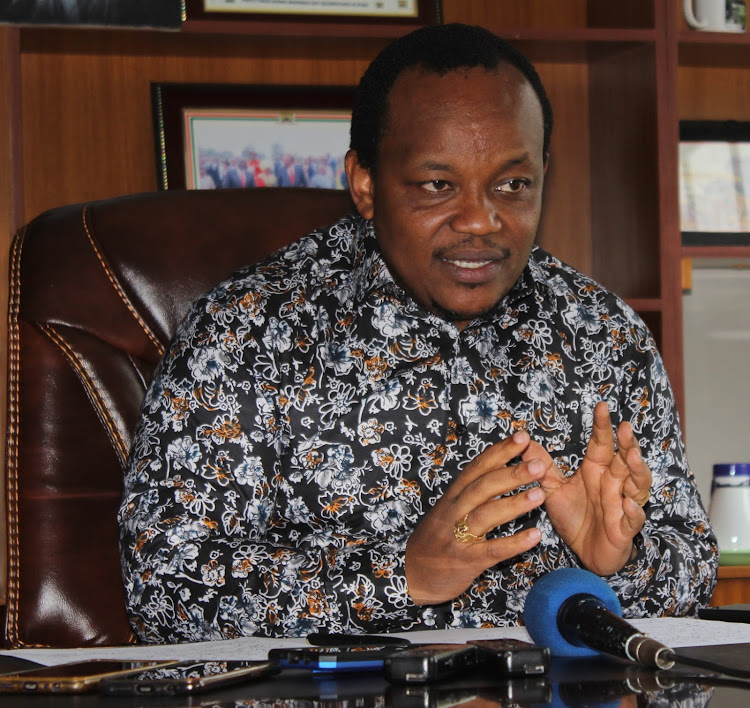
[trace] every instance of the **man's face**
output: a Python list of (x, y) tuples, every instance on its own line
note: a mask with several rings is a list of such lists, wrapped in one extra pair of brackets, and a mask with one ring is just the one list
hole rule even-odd
[(543, 155), (543, 119), (538, 97), (520, 72), (513, 67), (503, 65), (493, 72), (478, 68), (456, 70), (442, 76), (414, 68), (401, 74), (390, 92), (386, 133), (381, 142), (374, 176), (359, 166), (354, 152), (347, 155), (347, 170), (354, 199), (363, 218), (373, 219), (380, 248), (395, 277), (420, 304), (463, 327), (472, 319), (490, 311), (517, 281), (528, 260), (539, 221), (546, 164)]

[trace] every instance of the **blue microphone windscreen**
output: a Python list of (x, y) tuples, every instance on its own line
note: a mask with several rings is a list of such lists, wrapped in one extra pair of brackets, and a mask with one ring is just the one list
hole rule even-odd
[(599, 653), (588, 647), (571, 644), (561, 634), (558, 628), (557, 618), (559, 609), (568, 598), (581, 593), (586, 593), (594, 596), (602, 601), (606, 608), (618, 616), (622, 616), (622, 609), (617, 595), (602, 578), (587, 570), (576, 568), (560, 568), (545, 575), (535, 582), (527, 596), (524, 609), (524, 621), (527, 631), (536, 645), (548, 647), (554, 656), (591, 656)]

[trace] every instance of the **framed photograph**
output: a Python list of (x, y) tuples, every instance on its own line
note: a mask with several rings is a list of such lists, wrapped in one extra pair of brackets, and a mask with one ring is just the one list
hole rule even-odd
[(441, 0), (184, 0), (185, 30), (194, 25), (202, 29), (209, 24), (221, 24), (226, 28), (229, 23), (240, 23), (234, 27), (238, 31), (242, 31), (241, 23), (261, 23), (266, 27), (275, 27), (281, 32), (293, 30), (298, 31), (305, 26), (313, 33), (322, 32), (337, 24), (347, 26), (354, 24), (410, 29), (418, 26), (439, 23), (441, 19), (442, 9)]
[(0, 22), (10, 22), (22, 24), (81, 25), (139, 27), (171, 29), (180, 29), (182, 20), (182, 0), (0, 0)]
[(353, 88), (343, 87), (217, 85), (152, 83), (152, 101), (157, 162), (157, 181), (160, 189), (192, 189), (257, 188), (267, 186), (289, 186), (344, 189), (348, 187), (344, 171), (344, 157), (348, 149)]
[(722, 121), (682, 121), (680, 125), (679, 168), (679, 195), (682, 242), (684, 246), (733, 246), (750, 245), (750, 122)]

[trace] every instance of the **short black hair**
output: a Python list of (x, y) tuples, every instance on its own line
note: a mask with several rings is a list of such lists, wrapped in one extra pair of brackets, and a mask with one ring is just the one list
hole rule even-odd
[(373, 172), (377, 161), (379, 144), (387, 128), (388, 97), (396, 79), (407, 69), (415, 67), (441, 75), (460, 68), (482, 67), (490, 71), (504, 63), (516, 67), (530, 83), (541, 104), (544, 131), (543, 154), (548, 154), (553, 122), (552, 107), (539, 75), (529, 59), (510, 43), (484, 28), (457, 23), (423, 27), (399, 38), (383, 49), (371, 63), (363, 75), (355, 92), (350, 135), (350, 148), (357, 152), (360, 166)]

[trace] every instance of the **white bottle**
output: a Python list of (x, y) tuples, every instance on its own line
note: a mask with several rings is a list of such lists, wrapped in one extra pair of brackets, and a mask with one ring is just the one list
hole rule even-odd
[(719, 563), (723, 565), (741, 565), (750, 564), (750, 463), (724, 463), (714, 465), (711, 499), (709, 509), (709, 516), (718, 540), (720, 555)]

